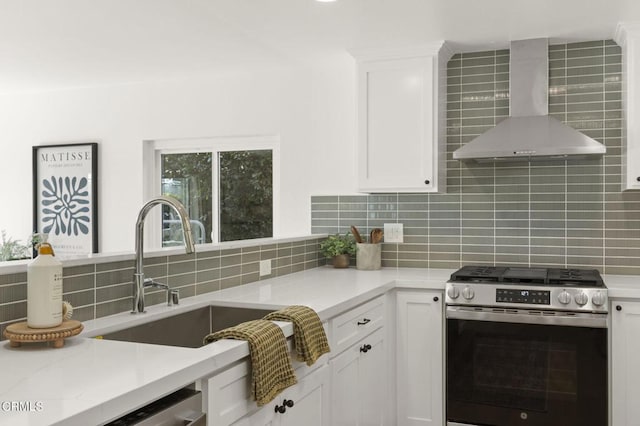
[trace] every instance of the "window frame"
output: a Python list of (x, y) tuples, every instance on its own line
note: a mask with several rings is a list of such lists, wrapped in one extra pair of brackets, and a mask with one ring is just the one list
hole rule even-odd
[[(224, 242), (219, 242), (219, 180), (217, 175), (219, 167), (219, 153), (233, 151), (272, 150), (272, 194), (273, 234), (272, 238), (277, 238), (280, 234), (279, 217), (280, 195), (280, 138), (276, 135), (254, 135), (250, 136), (231, 136), (196, 138), (162, 139), (147, 140), (143, 141), (143, 192), (144, 202), (154, 197), (161, 195), (161, 177), (162, 169), (161, 154), (180, 154), (202, 152), (212, 152), (212, 186), (215, 192), (212, 197), (212, 207), (215, 217), (214, 225), (216, 228), (210, 244), (218, 245), (250, 240), (239, 240)], [(161, 209), (157, 208), (150, 212), (145, 225), (145, 238), (149, 243), (148, 248), (156, 249), (162, 248), (161, 223)]]

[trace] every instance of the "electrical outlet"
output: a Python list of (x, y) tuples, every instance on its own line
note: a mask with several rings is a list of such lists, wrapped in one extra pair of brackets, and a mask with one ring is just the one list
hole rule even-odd
[(270, 275), (271, 273), (271, 259), (267, 259), (269, 260), (264, 260), (260, 261), (260, 270), (259, 275), (261, 276)]
[(384, 242), (391, 243), (403, 243), (403, 223), (384, 223)]

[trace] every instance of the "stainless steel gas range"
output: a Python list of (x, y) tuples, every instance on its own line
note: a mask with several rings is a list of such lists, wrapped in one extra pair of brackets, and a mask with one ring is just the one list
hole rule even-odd
[(447, 418), (449, 426), (460, 425), (504, 426), (525, 425), (529, 426), (574, 425), (606, 426), (608, 421), (607, 368), (607, 328), (608, 305), (607, 290), (598, 271), (591, 269), (563, 269), (466, 266), (452, 274), (446, 286), (447, 362)]

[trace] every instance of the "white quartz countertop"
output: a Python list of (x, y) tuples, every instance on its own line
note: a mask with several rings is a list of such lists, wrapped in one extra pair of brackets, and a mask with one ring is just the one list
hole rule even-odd
[[(419, 269), (386, 269), (375, 271), (322, 267), (311, 270), (266, 280), (182, 300), (177, 307), (151, 306), (145, 314), (132, 315), (128, 312), (84, 323), (85, 328), (81, 335), (67, 340), (63, 348), (56, 349), (39, 344), (25, 345), (19, 348), (11, 348), (6, 340), (0, 343), (0, 365), (4, 366), (0, 385), (0, 425), (50, 425), (81, 426), (102, 424), (210, 374), (249, 354), (246, 342), (223, 340), (198, 349), (142, 344), (94, 339), (94, 336), (209, 305), (278, 309), (293, 304), (307, 305), (317, 311), (321, 319), (325, 320), (396, 287), (431, 289), (441, 289), (453, 270)], [(292, 327), (286, 323), (280, 323), (286, 335), (291, 335)]]
[(640, 299), (640, 276), (630, 275), (610, 275), (604, 274), (602, 276), (608, 291), (608, 297), (611, 299), (624, 299), (628, 298), (635, 299)]
[[(151, 306), (145, 314), (132, 315), (128, 312), (87, 322), (81, 335), (67, 340), (64, 348), (56, 349), (34, 344), (12, 349), (6, 341), (0, 343), (0, 363), (3, 367), (0, 383), (0, 425), (50, 425), (81, 426), (102, 424), (210, 374), (249, 354), (246, 342), (224, 340), (196, 349), (102, 340), (91, 337), (209, 305), (219, 305), (267, 309), (276, 309), (295, 304), (307, 305), (315, 310), (323, 321), (394, 288), (429, 289), (442, 290), (453, 270), (438, 269), (384, 269), (376, 271), (322, 267), (311, 270), (279, 277), (185, 299), (177, 307)], [(604, 275), (610, 298), (640, 298), (640, 277)], [(279, 323), (288, 337), (293, 328), (287, 323)]]

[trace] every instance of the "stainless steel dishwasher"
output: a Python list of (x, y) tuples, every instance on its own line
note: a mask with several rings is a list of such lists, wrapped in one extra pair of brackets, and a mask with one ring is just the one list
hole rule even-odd
[(118, 419), (107, 424), (107, 426), (206, 426), (206, 414), (202, 412), (202, 399), (201, 392), (188, 388), (183, 388), (165, 397), (155, 401)]

